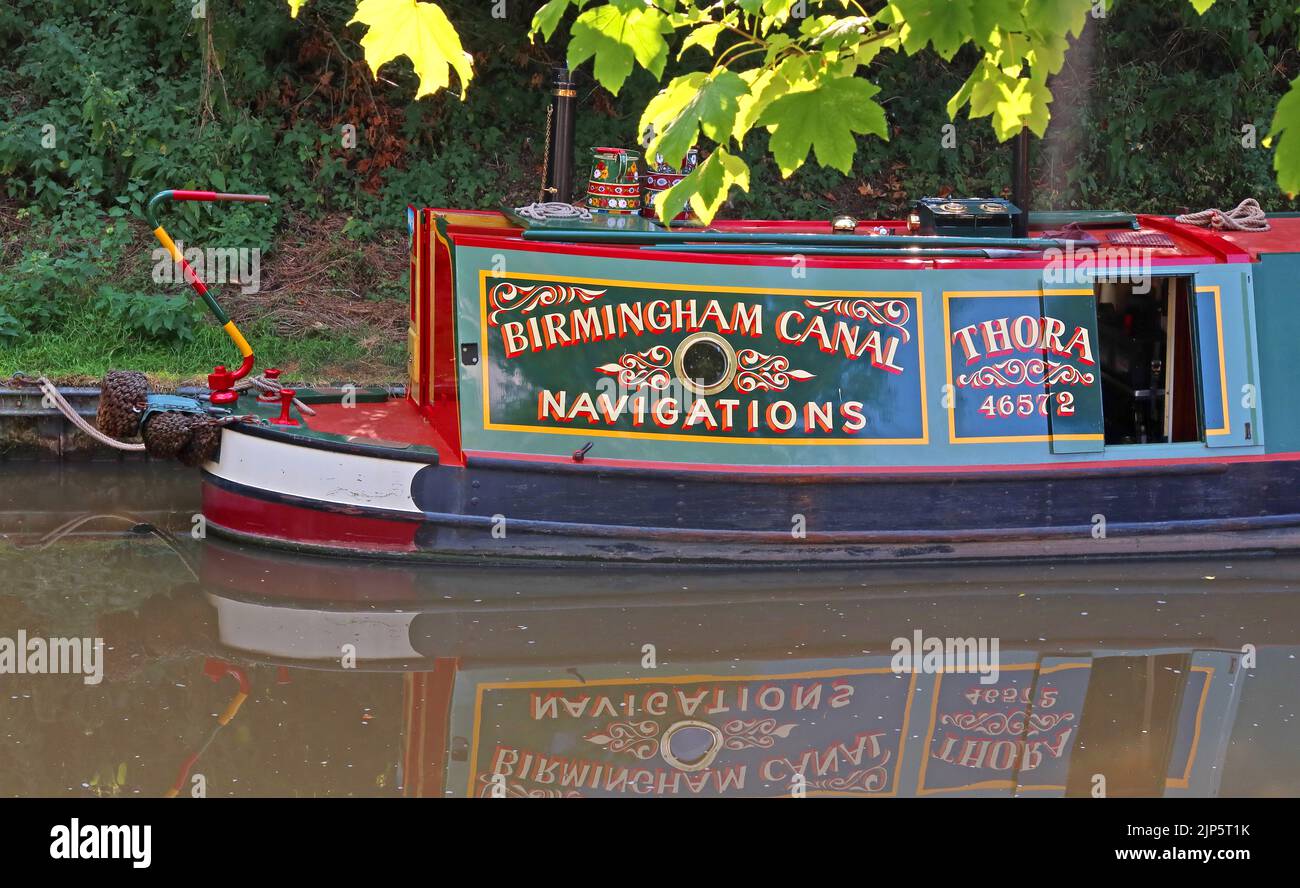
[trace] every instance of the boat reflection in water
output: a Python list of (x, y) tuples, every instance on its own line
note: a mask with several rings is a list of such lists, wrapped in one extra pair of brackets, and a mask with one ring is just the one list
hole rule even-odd
[[(72, 675), (5, 674), (0, 707), (0, 794), (547, 796), (784, 796), (793, 793), (873, 796), (1300, 795), (1300, 739), (1295, 689), (1300, 682), (1300, 561), (1282, 558), (970, 565), (794, 572), (457, 568), (302, 556), (191, 536), (198, 509), (184, 477), (115, 468), (109, 484), (97, 470), (66, 467), (46, 477), (31, 472), (2, 487), (15, 496), (0, 507), (0, 636), (103, 638), (104, 681), (93, 686)], [(969, 641), (975, 672), (939, 672), (926, 653), (930, 639)], [(902, 644), (918, 650), (920, 671), (895, 657)]]
[[(216, 612), (216, 637), (231, 658), (314, 668), (401, 673), (401, 790), (408, 795), (545, 796), (1018, 795), (1204, 795), (1293, 791), (1300, 781), (1295, 741), (1296, 563), (1276, 560), (1204, 563), (1107, 564), (778, 574), (438, 570), (269, 554), (266, 550), (208, 543), (202, 551), (203, 590)], [(970, 655), (942, 672), (927, 651), (929, 638)], [(1273, 733), (1290, 737), (1290, 748), (1268, 742)]]

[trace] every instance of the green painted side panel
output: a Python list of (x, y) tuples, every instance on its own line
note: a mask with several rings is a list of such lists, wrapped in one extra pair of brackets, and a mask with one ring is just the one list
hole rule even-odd
[[(1044, 314), (1061, 314), (1063, 347), (1085, 328), (1094, 359), (1098, 353), (1091, 278), (1068, 283), (1083, 295), (1061, 295), (1044, 305), (1042, 269), (992, 268), (866, 269), (670, 261), (461, 246), (456, 249), (457, 346), (480, 359), (459, 362), (462, 445), (469, 451), (566, 456), (591, 441), (593, 458), (730, 465), (872, 467), (995, 465), (1195, 457), (1213, 452), (1205, 442), (1102, 447), (1096, 382), (1075, 386), (1075, 412), (1058, 418), (1053, 428), (1038, 410), (1041, 381), (1030, 404), (1012, 402), (1012, 415), (979, 413), (988, 393), (957, 387), (957, 377), (1007, 359), (1042, 357), (1042, 349), (1017, 350), (969, 365), (954, 339), (961, 327), (991, 319), (1029, 325)], [(693, 331), (687, 326), (611, 336), (587, 333), (575, 340), (575, 309), (636, 304), (647, 313), (656, 299), (688, 305), (704, 319), (711, 299), (719, 305), (702, 327), (726, 339), (737, 356), (744, 348), (788, 360), (788, 367), (812, 376), (765, 378), (771, 389), (743, 390), (734, 378), (722, 390), (705, 395), (711, 409), (690, 422), (671, 409), (659, 424), (625, 413), (612, 425), (606, 417), (618, 403), (621, 360), (633, 356), (630, 378), (664, 367), (677, 386), (676, 363), (654, 347), (662, 346), (676, 357)], [(1185, 275), (1220, 292), (1227, 391), (1236, 392), (1256, 378), (1248, 267), (1240, 265), (1161, 266), (1160, 275)], [(856, 326), (859, 344), (873, 331), (898, 347), (883, 361), (835, 359), (834, 331), (841, 320)], [(1259, 411), (1238, 410), (1232, 401), (1232, 442), (1240, 453), (1263, 452)], [(762, 329), (742, 334), (723, 330), (737, 305), (762, 306)], [(748, 407), (732, 407), (733, 428), (723, 429), (724, 400), (758, 403), (758, 430), (737, 427), (749, 418)], [(849, 400), (867, 404), (865, 429), (847, 427), (840, 407)], [(833, 405), (830, 429), (809, 429), (807, 403)], [(816, 315), (831, 335), (790, 339), (806, 331)], [(1078, 344), (1068, 365), (1081, 373), (1097, 371), (1079, 357)], [(777, 321), (790, 309), (801, 313), (782, 328)], [(1253, 437), (1237, 441), (1249, 419)], [(493, 291), (501, 283), (523, 289)], [(560, 391), (566, 408), (557, 419)], [(996, 382), (991, 391), (1014, 391)], [(796, 416), (796, 428), (779, 430)]]
[(1102, 451), (1104, 446), (1102, 382), (1098, 354), (1097, 300), (1086, 289), (1075, 291), (1043, 291), (1043, 315), (1062, 323), (1059, 339), (1067, 344), (1061, 353), (1047, 352), (1048, 368), (1045, 387), (1048, 395), (1046, 402), (1052, 452), (1064, 454)]
[(1267, 255), (1254, 268), (1255, 311), (1258, 328), (1259, 399), (1268, 423), (1267, 448), (1269, 452), (1300, 451), (1300, 408), (1297, 404), (1297, 388), (1300, 384), (1295, 355), (1300, 338), (1300, 253)]

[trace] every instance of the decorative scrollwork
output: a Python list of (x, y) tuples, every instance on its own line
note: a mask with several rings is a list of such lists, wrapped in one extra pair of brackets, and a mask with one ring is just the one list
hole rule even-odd
[(500, 782), (507, 797), (522, 798), (580, 798), (582, 794), (573, 790), (564, 791), (556, 789), (530, 788), (517, 781), (512, 783), (507, 780), (494, 781), (494, 775), (487, 772), (478, 774), (477, 781), (480, 787), (479, 792), (479, 798), (488, 798), (493, 797), (494, 785)]
[(488, 299), (491, 309), (488, 315), (489, 326), (497, 326), (503, 313), (517, 311), (526, 315), (538, 308), (545, 308), (570, 303), (576, 300), (584, 304), (591, 303), (605, 294), (607, 290), (591, 290), (574, 286), (551, 284), (531, 286), (520, 286), (504, 280), (494, 285), (489, 292)]
[(602, 365), (595, 368), (598, 372), (616, 376), (620, 385), (630, 389), (645, 387), (658, 390), (666, 389), (671, 381), (671, 375), (668, 369), (673, 357), (672, 351), (665, 346), (657, 345), (641, 352), (624, 354), (616, 362)]
[(791, 723), (782, 725), (772, 718), (750, 720), (733, 719), (723, 726), (724, 747), (731, 750), (750, 748), (771, 749), (775, 744), (775, 738), (786, 738), (796, 725)]
[(904, 343), (910, 341), (910, 333), (906, 326), (910, 318), (910, 308), (904, 300), (872, 300), (864, 298), (837, 298), (825, 300), (805, 300), (805, 305), (819, 311), (831, 313), (856, 320), (866, 320), (876, 326), (888, 326), (898, 330)]
[(584, 735), (584, 739), (591, 743), (607, 747), (609, 751), (617, 753), (626, 752), (641, 760), (653, 757), (658, 751), (659, 742), (657, 738), (660, 726), (654, 721), (648, 720), (640, 721), (617, 721), (608, 723), (604, 729), (599, 729)]
[[(941, 715), (941, 723), (955, 728), (993, 736), (1010, 735), (1021, 735), (1026, 733), (1026, 716), (1024, 711), (1016, 711), (1007, 713), (991, 712), (976, 713), (970, 711)], [(1028, 718), (1029, 736), (1049, 731), (1066, 721), (1073, 721), (1074, 713), (1031, 713)]]
[(734, 382), (735, 388), (740, 392), (746, 394), (756, 391), (785, 391), (793, 381), (802, 381), (814, 378), (814, 374), (801, 370), (790, 370), (790, 361), (782, 355), (767, 355), (752, 349), (744, 349), (736, 353), (738, 369)]
[(882, 761), (872, 768), (857, 770), (846, 774), (833, 776), (808, 782), (807, 789), (837, 792), (851, 792), (874, 793), (881, 792), (887, 787), (889, 775), (887, 765), (892, 756), (892, 752), (886, 752)]
[(964, 374), (957, 377), (958, 386), (976, 388), (991, 388), (1014, 387), (1022, 385), (1091, 385), (1097, 377), (1092, 373), (1082, 371), (1066, 363), (1038, 358), (1024, 359), (1012, 358), (993, 365), (984, 367), (970, 374)]

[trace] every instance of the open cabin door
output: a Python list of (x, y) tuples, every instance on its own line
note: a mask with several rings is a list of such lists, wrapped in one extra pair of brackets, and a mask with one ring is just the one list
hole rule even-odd
[(1097, 302), (1093, 288), (1052, 289), (1044, 287), (1041, 298), (1044, 329), (1044, 385), (1049, 442), (1053, 453), (1100, 452), (1105, 444), (1102, 391), (1102, 377), (1098, 351)]
[(1244, 419), (1234, 423), (1228, 380), (1229, 352), (1235, 351), (1235, 360), (1241, 361), (1246, 356), (1232, 347), (1246, 344), (1244, 320), (1241, 316), (1239, 300), (1232, 300), (1233, 292), (1220, 286), (1197, 284), (1190, 302), (1194, 340), (1201, 437), (1208, 447), (1248, 446), (1257, 443), (1257, 435), (1251, 422)]

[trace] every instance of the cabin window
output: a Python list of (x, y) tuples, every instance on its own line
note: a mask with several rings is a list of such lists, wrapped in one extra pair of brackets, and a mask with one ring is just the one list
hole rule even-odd
[(1191, 277), (1153, 277), (1144, 282), (1098, 283), (1096, 291), (1105, 445), (1188, 442), (1200, 440), (1192, 297), (1193, 289)]

